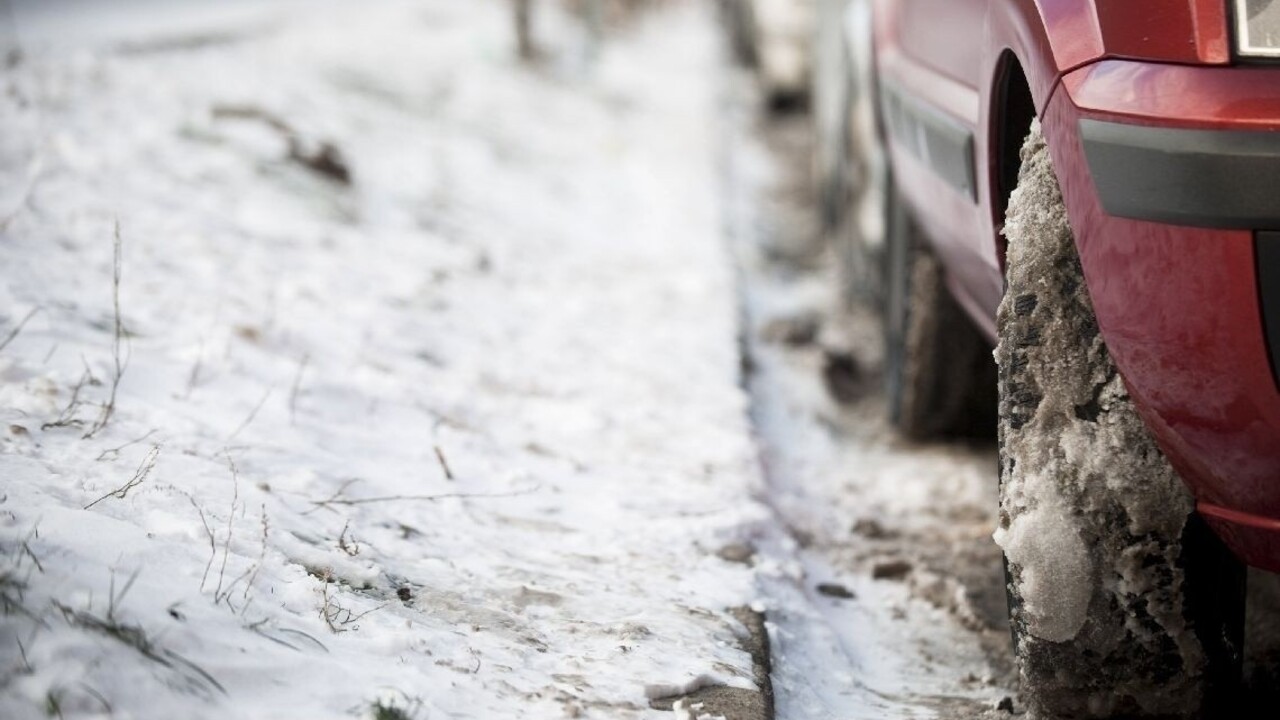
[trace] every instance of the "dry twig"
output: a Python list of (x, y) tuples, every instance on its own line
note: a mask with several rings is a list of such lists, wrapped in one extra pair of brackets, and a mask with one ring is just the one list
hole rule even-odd
[(216, 557), (217, 552), (215, 535), (202, 508), (200, 508), (193, 497), (189, 497), (190, 502), (199, 514), (210, 545), (210, 556), (203, 574), (199, 590), (203, 592), (212, 565)]
[(335, 634), (358, 628), (345, 626), (353, 625), (361, 619), (372, 613), (382, 609), (385, 605), (380, 605), (360, 613), (354, 613), (349, 609), (340, 605), (329, 593), (329, 587), (333, 580), (331, 569), (326, 569), (321, 579), (323, 583), (322, 590), (322, 596), (323, 602), (320, 613), (328, 628)]
[(101, 461), (111, 456), (113, 459), (118, 457), (121, 450), (146, 440), (158, 431), (158, 428), (153, 428), (143, 435), (133, 440), (127, 442), (119, 446), (105, 450), (96, 458), (96, 461)]
[(345, 524), (338, 540), (338, 548), (351, 557), (357, 556), (360, 552), (360, 547), (353, 534), (350, 541), (347, 540), (347, 535), (349, 528), (350, 521), (343, 523)]
[(459, 492), (430, 495), (401, 495), (379, 496), (364, 498), (340, 498), (341, 491), (325, 500), (311, 502), (317, 508), (333, 506), (352, 506), (388, 502), (434, 502), (449, 499), (498, 498), (507, 498), (530, 494), (539, 490), (541, 486), (536, 486), (521, 490), (498, 493), (471, 493)]
[[(215, 596), (215, 603), (222, 600), (234, 611), (242, 615), (246, 612), (251, 604), (250, 593), (257, 576), (265, 560), (269, 534), (269, 527), (264, 504), (261, 508), (260, 524), (261, 530), (261, 539), (260, 552), (256, 561), (230, 583), (223, 591), (221, 598)], [(232, 592), (241, 582), (245, 582), (241, 598), (245, 604), (238, 610), (231, 604), (230, 597)]]
[(442, 469), (446, 479), (451, 481), (455, 479), (442, 450), (438, 444), (434, 446), (434, 452)]
[(160, 446), (154, 445), (145, 457), (132, 478), (122, 486), (110, 492), (85, 506), (86, 510), (109, 498), (114, 497), (118, 499), (124, 499), (129, 491), (143, 482), (155, 467), (160, 450)]
[(223, 547), (223, 554), (218, 581), (214, 594), (215, 604), (223, 597), (223, 586), (229, 554), (229, 546), (232, 539), (234, 524), (234, 518), (238, 502), (238, 496), (239, 474), (236, 466), (228, 451), (224, 450), (225, 457), (232, 476), (233, 484), (233, 497), (227, 523), (227, 532)]
[(114, 364), (108, 400), (103, 404), (99, 417), (84, 436), (87, 440), (106, 427), (114, 414), (118, 388), (124, 372), (128, 364), (128, 357), (122, 358), (121, 348), (125, 335), (120, 303), (120, 289), (122, 273), (122, 242), (119, 224), (117, 221), (114, 233), (113, 291), (114, 326), (113, 349), (113, 360)]
[(46, 430), (54, 428), (76, 426), (82, 425), (83, 421), (76, 417), (83, 402), (80, 397), (82, 391), (85, 386), (96, 384), (97, 380), (86, 366), (84, 372), (72, 389), (72, 393), (67, 405), (63, 409), (55, 420), (42, 424), (41, 429)]
[(127, 624), (117, 619), (114, 614), (120, 602), (131, 587), (138, 574), (136, 571), (118, 595), (115, 591), (113, 574), (109, 597), (109, 607), (105, 619), (89, 612), (76, 610), (55, 600), (51, 603), (71, 625), (102, 634), (134, 649), (144, 657), (162, 666), (184, 675), (190, 680), (199, 681), (214, 689), (225, 694), (226, 690), (215, 678), (202, 668), (184, 657), (170, 650), (158, 647), (140, 626)]

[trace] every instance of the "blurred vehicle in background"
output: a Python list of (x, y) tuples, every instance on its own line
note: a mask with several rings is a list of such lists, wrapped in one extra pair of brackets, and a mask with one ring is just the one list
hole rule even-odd
[(1218, 711), (1239, 679), (1243, 636), (1244, 564), (1280, 571), (1280, 229), (1280, 5), (1271, 0), (867, 0), (822, 4), (819, 38), (840, 31), (818, 44), (818, 169), (828, 226), (843, 229), (843, 257), (854, 282), (884, 309), (888, 398), (892, 419), (909, 436), (984, 434), (999, 426), (1001, 510), (996, 539), (1005, 552), (1011, 622), (1024, 694), (1033, 711), (1047, 717), (1183, 717)]
[(824, 231), (833, 243), (845, 275), (843, 286), (853, 302), (875, 303), (880, 296), (884, 239), (886, 161), (879, 133), (872, 53), (871, 0), (817, 0), (813, 73), (814, 169)]
[(724, 13), (734, 51), (739, 60), (755, 70), (768, 102), (773, 107), (787, 107), (801, 104), (809, 97), (811, 64), (816, 0), (721, 0), (721, 8)]

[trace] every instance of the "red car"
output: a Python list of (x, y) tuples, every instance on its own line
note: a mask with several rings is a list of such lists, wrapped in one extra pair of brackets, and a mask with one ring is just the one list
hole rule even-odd
[(1032, 710), (1048, 717), (1200, 716), (1224, 705), (1240, 675), (1245, 564), (1280, 572), (1280, 64), (1280, 3), (1272, 0), (869, 0), (873, 11), (865, 40), (874, 47), (872, 78), (855, 90), (877, 105), (884, 154), (887, 231), (882, 251), (890, 407), (897, 424), (909, 434), (962, 433), (998, 425), (1001, 460), (1001, 510), (996, 539), (1005, 551), (1012, 626), (1024, 695)]

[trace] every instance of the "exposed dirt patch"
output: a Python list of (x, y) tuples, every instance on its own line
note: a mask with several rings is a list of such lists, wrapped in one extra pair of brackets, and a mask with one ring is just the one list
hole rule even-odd
[(677, 711), (679, 720), (698, 717), (702, 715), (721, 716), (728, 720), (772, 720), (774, 713), (770, 645), (763, 614), (748, 608), (733, 608), (729, 612), (745, 626), (746, 634), (739, 639), (741, 645), (753, 658), (753, 677), (758, 689), (750, 689), (722, 686), (711, 686), (699, 688), (687, 694), (654, 699), (649, 703), (654, 709)]

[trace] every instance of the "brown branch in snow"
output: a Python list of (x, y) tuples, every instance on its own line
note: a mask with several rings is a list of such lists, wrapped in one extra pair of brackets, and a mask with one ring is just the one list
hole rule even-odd
[(25, 646), (22, 642), (21, 638), (15, 638), (17, 644), (20, 652), (20, 656), (26, 673), (34, 673), (34, 669), (30, 662), (29, 662)]
[(331, 142), (321, 141), (312, 149), (302, 142), (300, 133), (291, 125), (277, 115), (259, 107), (246, 105), (217, 105), (212, 108), (212, 115), (216, 119), (258, 120), (277, 132), (286, 140), (288, 148), (287, 158), (322, 176), (344, 185), (350, 185), (352, 180), (350, 167), (339, 148)]
[(122, 242), (118, 220), (115, 225), (114, 239), (113, 286), (114, 330), (113, 347), (113, 355), (114, 367), (108, 400), (102, 407), (99, 417), (83, 437), (88, 439), (107, 426), (114, 413), (118, 388), (124, 372), (128, 364), (128, 358), (121, 359), (121, 347), (125, 334), (120, 305), (120, 290), (122, 271)]
[(233, 497), (227, 523), (227, 533), (223, 547), (223, 554), (218, 581), (214, 595), (216, 604), (223, 595), (223, 586), (229, 554), (229, 546), (232, 539), (234, 524), (234, 517), (238, 502), (238, 484), (239, 477), (238, 470), (228, 451), (224, 450), (225, 457), (232, 476), (233, 484)]
[(338, 548), (351, 557), (357, 556), (360, 552), (360, 547), (353, 534), (350, 541), (347, 540), (347, 535), (349, 528), (350, 521), (348, 520), (345, 524), (338, 540)]
[(449, 499), (500, 498), (507, 498), (530, 494), (539, 490), (540, 485), (521, 490), (497, 493), (471, 493), (459, 492), (428, 495), (401, 495), (379, 496), (364, 498), (347, 498), (339, 497), (340, 493), (328, 499), (319, 501), (311, 501), (317, 508), (337, 505), (350, 506), (388, 502), (409, 502), (413, 501), (434, 502)]
[(84, 506), (86, 510), (109, 498), (114, 497), (118, 499), (124, 499), (129, 491), (143, 482), (155, 467), (161, 447), (154, 444), (151, 449), (145, 457), (132, 478), (122, 486)]
[[(261, 541), (260, 552), (256, 562), (237, 577), (223, 590), (221, 598), (215, 596), (215, 604), (220, 600), (225, 602), (234, 611), (242, 615), (246, 612), (251, 604), (250, 593), (264, 561), (268, 543), (269, 531), (269, 524), (266, 514), (264, 503), (261, 507), (260, 525), (261, 529)], [(241, 582), (245, 582), (241, 599), (246, 603), (237, 611), (229, 600), (233, 591)]]
[(349, 609), (340, 605), (329, 593), (329, 587), (333, 580), (332, 571), (326, 568), (322, 577), (322, 605), (320, 614), (329, 629), (335, 634), (358, 628), (347, 628), (366, 616), (383, 608), (385, 604), (377, 606), (358, 614), (354, 613)]
[(32, 532), (22, 543), (22, 550), (25, 556), (29, 558), (38, 572), (44, 575), (45, 569), (39, 558), (34, 552), (30, 546), (30, 541), (32, 536), (36, 535), (36, 531), (34, 528)]
[(127, 442), (117, 447), (105, 450), (95, 459), (100, 462), (110, 456), (114, 458), (119, 456), (120, 451), (126, 448), (139, 443), (147, 439), (158, 431), (158, 428), (153, 428), (145, 434), (133, 440)]
[(199, 514), (210, 545), (210, 556), (203, 574), (199, 590), (203, 592), (211, 567), (216, 557), (217, 552), (215, 535), (202, 508), (201, 509), (192, 496), (188, 498)]
[(331, 504), (336, 499), (341, 498), (345, 491), (349, 487), (360, 480), (357, 478), (349, 478), (343, 482), (333, 494), (325, 500), (317, 501), (312, 501), (313, 507), (301, 514), (307, 515)]
[(67, 405), (63, 409), (55, 420), (42, 424), (41, 429), (46, 430), (62, 427), (79, 426), (84, 422), (75, 416), (83, 404), (80, 394), (85, 386), (94, 384), (97, 382), (86, 366), (85, 371), (72, 389), (72, 393)]
[(434, 452), (442, 469), (446, 479), (451, 481), (455, 479), (442, 450), (439, 445), (434, 445)]
[(212, 116), (216, 119), (227, 119), (258, 120), (284, 135), (291, 135), (296, 134), (294, 128), (278, 116), (258, 107), (246, 105), (217, 105), (212, 108)]

